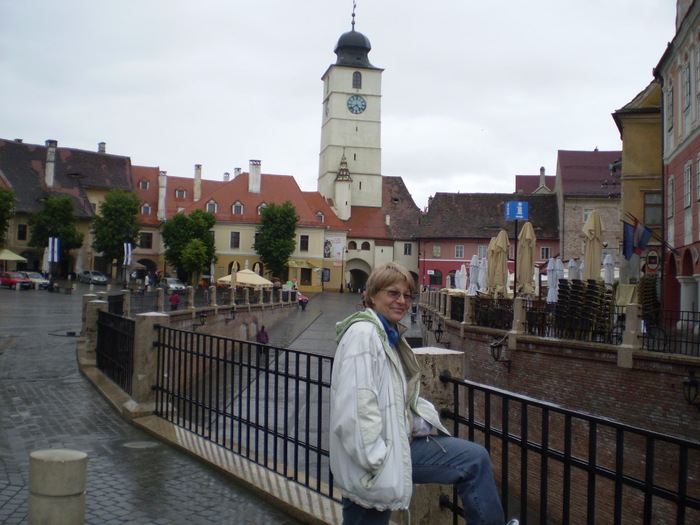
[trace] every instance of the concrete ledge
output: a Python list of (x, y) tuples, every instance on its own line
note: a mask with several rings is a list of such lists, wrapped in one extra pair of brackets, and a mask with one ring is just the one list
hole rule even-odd
[(316, 525), (332, 525), (342, 522), (342, 506), (338, 503), (280, 475), (193, 433), (179, 427), (157, 416), (147, 416), (132, 420), (132, 424), (155, 436), (160, 440), (185, 452), (190, 454), (229, 476), (247, 488), (293, 517), (305, 523)]

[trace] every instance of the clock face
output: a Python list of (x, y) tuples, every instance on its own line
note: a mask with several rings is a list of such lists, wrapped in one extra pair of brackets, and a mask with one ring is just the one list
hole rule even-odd
[(366, 102), (364, 98), (357, 95), (353, 95), (348, 99), (347, 106), (350, 112), (355, 114), (359, 114), (363, 112), (366, 108)]

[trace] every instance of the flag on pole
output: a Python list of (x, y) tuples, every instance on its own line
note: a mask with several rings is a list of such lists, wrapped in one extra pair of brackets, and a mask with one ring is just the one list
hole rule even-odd
[(130, 266), (132, 263), (132, 244), (125, 241), (124, 246), (124, 260), (123, 265), (126, 266)]
[(633, 254), (640, 255), (645, 250), (652, 235), (652, 231), (647, 227), (635, 219), (633, 225), (623, 221), (623, 254), (626, 260), (630, 260)]
[(59, 241), (59, 237), (49, 237), (49, 243), (48, 247), (49, 253), (49, 262), (54, 263), (52, 262), (58, 263), (60, 258)]

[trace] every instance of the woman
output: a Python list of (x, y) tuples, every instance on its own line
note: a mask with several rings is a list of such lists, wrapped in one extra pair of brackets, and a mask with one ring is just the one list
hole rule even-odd
[(368, 278), (365, 299), (367, 310), (355, 313), (337, 325), (337, 348), (331, 382), (331, 407), (330, 460), (335, 483), (343, 497), (343, 525), (389, 524), (392, 510), (409, 508), (413, 483), (430, 483), (456, 484), (463, 504), (465, 518), (469, 524), (503, 525), (504, 519), (487, 451), (477, 444), (449, 436), (432, 404), (419, 396), (420, 371), (414, 354), (402, 334), (406, 328), (399, 324), (411, 306), (414, 283), (409, 271), (395, 263), (386, 263), (376, 268)]

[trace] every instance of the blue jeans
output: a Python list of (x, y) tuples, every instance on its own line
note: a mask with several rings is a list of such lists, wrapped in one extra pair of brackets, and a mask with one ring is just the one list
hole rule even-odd
[[(456, 485), (464, 510), (464, 517), (469, 525), (504, 525), (504, 515), (493, 476), (489, 454), (481, 445), (461, 439), (447, 436), (431, 436), (427, 438), (419, 438), (412, 441), (411, 452), (413, 467), (413, 482), (417, 484), (432, 483)], [(375, 509), (367, 509), (343, 498), (343, 525), (386, 525), (390, 522), (391, 511), (379, 511)]]

